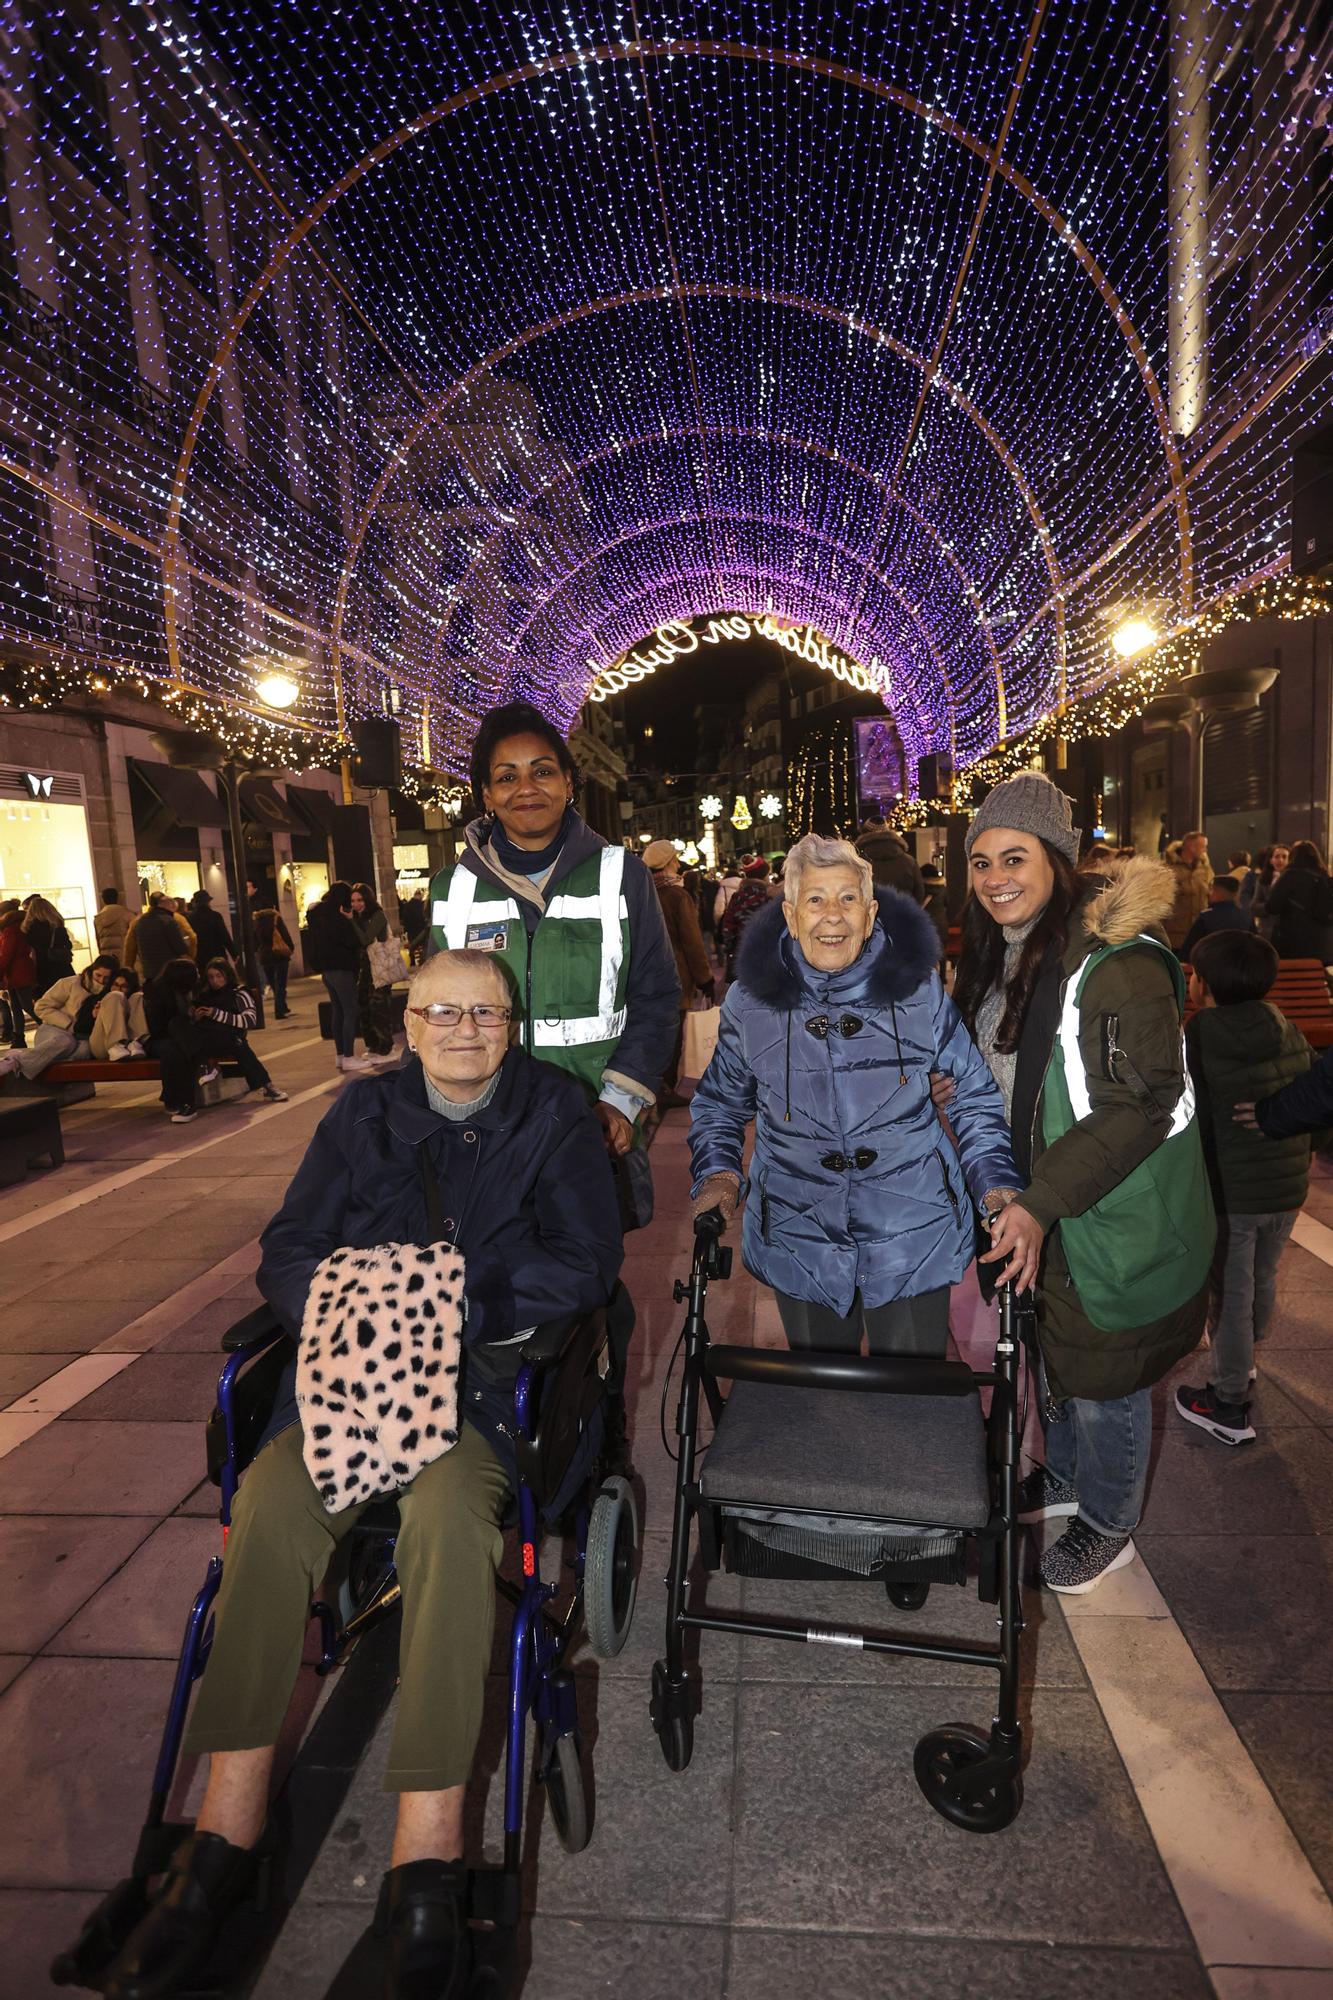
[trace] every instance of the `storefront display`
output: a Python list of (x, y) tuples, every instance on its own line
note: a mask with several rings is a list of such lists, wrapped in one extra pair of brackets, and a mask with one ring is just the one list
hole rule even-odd
[(76, 776), (0, 768), (0, 899), (24, 899), (36, 893), (54, 903), (64, 917), (74, 948), (76, 969), (85, 966), (93, 954), (92, 918), (98, 903), (82, 784)]

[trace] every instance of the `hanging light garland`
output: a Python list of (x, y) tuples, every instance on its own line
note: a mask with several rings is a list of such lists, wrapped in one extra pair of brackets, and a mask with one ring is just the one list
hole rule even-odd
[[(188, 15), (129, 0), (118, 7), (32, 6), (6, 92), (12, 374), (0, 466), (0, 641), (14, 653), (10, 701), (84, 695), (105, 677), (263, 754), (336, 760), (353, 719), (397, 710), (427, 769), (460, 772), (484, 709), (522, 693), (567, 729), (599, 661), (618, 661), (660, 627), (729, 616), (816, 632), (887, 687), (907, 761), (948, 750), (959, 773), (988, 776), (1050, 739), (1114, 725), (1171, 659), (1172, 638), (1107, 683), (1107, 608), (1152, 602), (1178, 635), (1283, 553), (1292, 441), (1327, 415), (1330, 245), (1318, 219), (1328, 193), (1333, 34), (1307, 11), (1262, 0), (1225, 39), (1225, 88), (1210, 95), (1210, 381), (1189, 383), (1189, 431), (1170, 432), (1162, 140), (1186, 136), (1163, 82), (1169, 21), (1158, 0), (1048, 7), (1029, 63), (1025, 14), (1004, 0), (900, 6), (754, 9), (724, 0), (678, 32), (676, 9), (633, 15), (602, 0), (405, 9), (399, 0), (278, 8), (199, 0)], [(257, 656), (300, 658), (299, 732), (248, 716)], [(665, 129), (660, 182), (644, 165)]]

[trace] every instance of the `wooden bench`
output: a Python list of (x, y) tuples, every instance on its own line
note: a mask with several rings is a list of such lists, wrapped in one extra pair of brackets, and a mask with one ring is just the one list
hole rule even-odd
[[(1319, 1049), (1333, 1045), (1333, 1005), (1323, 964), (1317, 959), (1281, 960), (1277, 978), (1266, 998), (1298, 1028), (1312, 1047)], [(1190, 1019), (1196, 1010), (1187, 1003), (1186, 1018)]]
[[(59, 1061), (48, 1066), (37, 1080), (55, 1085), (81, 1083), (159, 1081), (161, 1076), (160, 1064), (153, 1058), (127, 1058), (119, 1062), (92, 1060)], [(242, 1073), (235, 1062), (221, 1061), (216, 1065), (223, 1077), (239, 1077)]]
[(0, 1188), (20, 1182), (37, 1159), (47, 1157), (53, 1169), (65, 1163), (58, 1104), (51, 1098), (20, 1097), (0, 1100)]

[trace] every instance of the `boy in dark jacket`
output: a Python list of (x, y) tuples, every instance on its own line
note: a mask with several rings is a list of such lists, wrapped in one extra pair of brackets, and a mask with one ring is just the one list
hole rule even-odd
[(1186, 1045), (1219, 1223), (1218, 1243), (1211, 1276), (1212, 1379), (1204, 1388), (1178, 1387), (1175, 1404), (1181, 1416), (1227, 1445), (1253, 1441), (1248, 1398), (1256, 1344), (1267, 1335), (1274, 1310), (1278, 1264), (1308, 1189), (1310, 1142), (1305, 1134), (1270, 1141), (1235, 1118), (1236, 1106), (1267, 1096), (1308, 1072), (1312, 1053), (1300, 1032), (1265, 997), (1278, 974), (1278, 955), (1266, 940), (1234, 929), (1203, 938), (1194, 949), (1190, 996), (1199, 1010), (1187, 1028)]

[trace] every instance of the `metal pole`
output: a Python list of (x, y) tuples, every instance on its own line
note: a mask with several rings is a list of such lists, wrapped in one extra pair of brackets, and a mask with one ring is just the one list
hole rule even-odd
[(1209, 59), (1204, 0), (1171, 0), (1169, 32), (1170, 72), (1168, 123), (1168, 335), (1170, 424), (1179, 438), (1192, 434), (1202, 418), (1208, 393), (1208, 329)]
[(226, 791), (235, 880), (237, 940), (246, 981), (255, 1001), (257, 1030), (265, 1026), (262, 986), (255, 946), (254, 930), (248, 896), (245, 887), (247, 871), (239, 796), (239, 773), (234, 760), (222, 765), (221, 774)]

